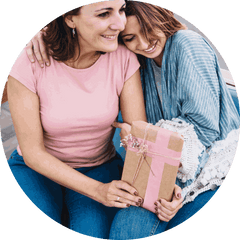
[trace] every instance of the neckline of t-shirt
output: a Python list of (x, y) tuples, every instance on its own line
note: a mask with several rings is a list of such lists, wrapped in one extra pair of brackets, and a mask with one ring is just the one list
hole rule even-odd
[(62, 62), (58, 62), (65, 67), (73, 71), (80, 72), (88, 71), (95, 67), (95, 66), (99, 64), (99, 63), (103, 57), (103, 55), (106, 55), (107, 53), (105, 54), (101, 54), (97, 60), (96, 59), (95, 63), (90, 66), (91, 67), (80, 69), (74, 68), (69, 66), (63, 62), (61, 61)]
[(161, 70), (161, 67), (156, 64), (154, 60), (155, 59), (151, 59), (152, 63), (153, 66), (154, 64), (154, 67), (160, 70)]

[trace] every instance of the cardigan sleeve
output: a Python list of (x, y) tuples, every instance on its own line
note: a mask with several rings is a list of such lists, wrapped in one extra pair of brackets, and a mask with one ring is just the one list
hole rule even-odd
[[(184, 146), (181, 160), (182, 166), (179, 170), (178, 177), (178, 183), (182, 188), (187, 186), (193, 182), (195, 183), (195, 179), (205, 165), (209, 164), (208, 159), (214, 157), (210, 155), (215, 151), (221, 154), (224, 152), (229, 153), (229, 145), (216, 149), (217, 143), (224, 142), (228, 144), (230, 139), (233, 147), (230, 154), (234, 153), (235, 146), (232, 142), (236, 143), (237, 135), (233, 139), (233, 134), (237, 131), (231, 131), (239, 128), (240, 119), (229, 92), (227, 88), (221, 73), (217, 58), (213, 50), (206, 40), (194, 32), (184, 30), (178, 32), (167, 40), (164, 52), (161, 77), (162, 95), (164, 97), (162, 102), (164, 118), (166, 120), (170, 120), (169, 126), (174, 127), (178, 123), (179, 132), (183, 133), (183, 130), (179, 128), (188, 124), (194, 132), (188, 134), (188, 140)], [(225, 159), (230, 160), (229, 155), (226, 158), (216, 154), (215, 162), (219, 165), (221, 159)], [(205, 174), (201, 181), (204, 182)], [(205, 150), (211, 146), (213, 148)], [(195, 138), (196, 134), (199, 141)]]
[(202, 144), (207, 147), (211, 146), (213, 142), (219, 138), (220, 134), (219, 122), (220, 120), (220, 103), (221, 99), (219, 81), (219, 76), (217, 70), (217, 59), (215, 53), (205, 40), (200, 36), (195, 34), (179, 41), (178, 49), (177, 74), (177, 100), (180, 110), (180, 114), (179, 118), (189, 123), (194, 125), (194, 128)]

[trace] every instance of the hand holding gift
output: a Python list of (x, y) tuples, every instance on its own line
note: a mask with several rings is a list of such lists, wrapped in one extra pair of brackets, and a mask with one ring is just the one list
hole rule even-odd
[[(180, 161), (183, 142), (183, 137), (179, 134), (147, 123), (142, 121), (137, 121), (132, 123), (131, 133), (126, 140), (127, 144), (127, 152), (123, 172), (122, 179), (130, 184), (138, 190), (139, 194), (144, 200), (143, 207), (153, 212), (155, 212), (156, 205), (154, 203), (159, 199), (163, 199), (163, 204), (165, 200), (169, 202), (172, 200), (174, 201), (173, 193), (175, 186), (176, 177)], [(176, 203), (172, 204), (169, 203), (164, 205), (164, 209), (168, 209), (167, 207), (171, 205), (175, 208)]]
[(173, 218), (182, 206), (182, 203), (183, 199), (181, 196), (181, 188), (175, 184), (174, 192), (173, 197), (171, 202), (166, 201), (165, 199), (161, 199), (157, 201), (154, 203), (156, 207), (155, 208), (155, 213), (158, 217), (159, 219), (163, 221), (168, 222)]

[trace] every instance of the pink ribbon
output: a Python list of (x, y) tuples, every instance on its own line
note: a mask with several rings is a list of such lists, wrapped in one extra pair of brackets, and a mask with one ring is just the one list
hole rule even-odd
[(153, 155), (171, 159), (176, 160), (180, 160), (180, 156), (179, 158), (172, 157), (157, 153), (148, 151), (148, 145), (146, 144), (145, 143), (147, 135), (148, 129), (151, 124), (150, 123), (146, 126), (143, 141), (142, 143), (139, 143), (139, 138), (134, 137), (133, 138), (131, 134), (127, 136), (125, 140), (124, 139), (124, 144), (126, 144), (128, 148), (129, 148), (133, 151), (136, 152), (139, 157), (137, 167), (132, 181), (132, 185), (133, 185), (138, 175), (142, 165), (143, 161), (145, 161), (149, 167), (152, 174), (155, 178), (155, 175), (151, 167), (146, 158), (146, 155)]

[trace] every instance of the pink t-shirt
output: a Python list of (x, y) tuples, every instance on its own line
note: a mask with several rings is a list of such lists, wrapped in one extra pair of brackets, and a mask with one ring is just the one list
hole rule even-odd
[[(115, 154), (115, 150), (112, 140), (114, 130), (111, 125), (115, 120), (119, 111), (119, 97), (123, 88), (124, 83), (136, 72), (139, 67), (138, 61), (135, 55), (123, 46), (119, 46), (115, 52), (105, 54), (100, 56), (96, 63), (87, 69), (74, 69), (61, 62), (51, 59), (51, 66), (47, 67), (41, 68), (38, 63), (30, 63), (27, 56), (25, 48), (15, 63), (9, 74), (24, 85), (30, 90), (38, 95), (40, 100), (40, 112), (44, 138), (44, 143), (47, 151), (54, 156), (65, 163), (74, 168), (96, 166), (108, 161)], [(21, 154), (19, 147), (18, 152)]]

